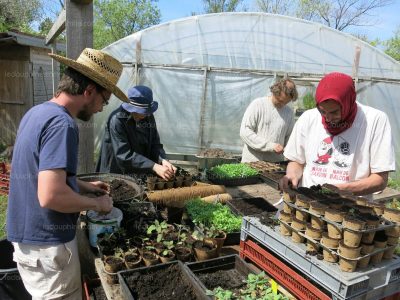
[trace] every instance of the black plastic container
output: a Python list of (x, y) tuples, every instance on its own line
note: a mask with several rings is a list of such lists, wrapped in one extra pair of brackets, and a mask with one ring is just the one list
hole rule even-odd
[(284, 171), (279, 171), (275, 172), (267, 173), (267, 172), (260, 174), (260, 178), (268, 185), (275, 189), (279, 190), (279, 183), (280, 179), (287, 173)]
[(127, 202), (121, 203), (121, 207), (117, 207), (123, 212), (124, 217), (121, 222), (121, 227), (125, 228), (128, 234), (132, 236), (137, 235), (145, 234), (147, 229), (148, 225), (154, 222), (158, 217), (158, 215), (153, 203), (149, 202)]
[[(132, 276), (146, 276), (151, 275), (151, 281), (144, 284), (151, 286), (157, 279), (160, 270), (164, 270), (174, 265), (178, 266), (178, 272), (176, 272), (177, 276), (181, 276), (181, 281), (179, 286), (173, 287), (176, 289), (187, 289), (188, 287), (192, 287), (195, 295), (194, 299), (210, 299), (194, 277), (190, 275), (188, 269), (184, 267), (183, 263), (179, 261), (174, 261), (169, 263), (154, 265), (154, 266), (138, 268), (137, 269), (122, 271), (118, 272), (119, 282), (121, 286), (121, 292), (124, 298), (128, 300), (138, 299), (139, 300), (144, 298), (134, 297), (137, 293), (133, 287), (129, 285), (128, 278)], [(168, 295), (164, 295), (163, 300), (176, 299), (176, 295), (172, 295), (171, 294), (169, 298)], [(151, 294), (147, 294), (145, 299), (155, 299)], [(186, 298), (186, 300), (190, 300), (192, 298)]]
[[(226, 204), (231, 210), (231, 211), (237, 215), (244, 216), (253, 216), (258, 214), (271, 213), (275, 213), (278, 209), (271, 204), (265, 199), (261, 197), (255, 197), (253, 198), (248, 198), (234, 199), (230, 201), (229, 200)], [(246, 213), (239, 208), (241, 204), (245, 204), (252, 212), (248, 213)]]
[(213, 281), (207, 282), (202, 281), (203, 276), (220, 271), (230, 274), (231, 280), (222, 283), (222, 288), (227, 289), (231, 289), (234, 287), (238, 289), (245, 285), (244, 281), (247, 279), (248, 274), (255, 273), (244, 260), (235, 254), (199, 262), (188, 263), (184, 266), (190, 270), (191, 274), (194, 278), (205, 291), (206, 289), (213, 290), (216, 286), (217, 282)]
[(260, 182), (260, 178), (258, 175), (254, 176), (245, 177), (239, 178), (227, 178), (219, 177), (215, 175), (211, 172), (207, 172), (207, 179), (213, 183), (218, 185), (231, 186), (238, 186), (255, 184)]
[(11, 243), (4, 239), (0, 241), (0, 300), (22, 300), (33, 299), (30, 295), (26, 290), (23, 283), (18, 271), (16, 263), (13, 260), (13, 255), (14, 249)]

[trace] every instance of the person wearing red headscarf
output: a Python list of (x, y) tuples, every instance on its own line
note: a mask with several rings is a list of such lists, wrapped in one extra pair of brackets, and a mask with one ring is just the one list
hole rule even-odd
[(300, 117), (295, 126), (285, 149), (284, 155), (289, 161), (286, 174), (280, 182), (281, 189), (286, 191), (289, 185), (295, 188), (299, 186), (308, 187), (315, 185), (327, 183), (332, 184), (341, 190), (349, 191), (357, 195), (367, 196), (373, 193), (384, 189), (387, 185), (388, 173), (395, 170), (394, 150), (389, 120), (385, 113), (371, 107), (360, 104), (356, 100), (356, 92), (352, 78), (346, 74), (335, 72), (323, 77), (316, 89), (316, 108), (307, 111)]

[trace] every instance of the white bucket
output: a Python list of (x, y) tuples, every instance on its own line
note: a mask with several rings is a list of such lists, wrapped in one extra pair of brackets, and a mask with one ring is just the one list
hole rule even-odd
[(92, 247), (97, 247), (97, 236), (102, 233), (111, 233), (115, 231), (120, 227), (120, 224), (123, 218), (123, 214), (121, 210), (115, 207), (113, 207), (112, 211), (108, 214), (104, 215), (100, 215), (98, 212), (90, 210), (87, 213), (88, 226), (89, 236), (89, 242)]

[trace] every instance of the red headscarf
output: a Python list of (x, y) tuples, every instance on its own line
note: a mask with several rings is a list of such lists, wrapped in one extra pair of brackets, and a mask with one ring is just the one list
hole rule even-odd
[(352, 126), (354, 120), (357, 112), (356, 95), (354, 83), (351, 77), (342, 73), (334, 72), (324, 76), (318, 85), (316, 91), (316, 100), (317, 106), (324, 101), (329, 100), (333, 100), (339, 103), (341, 107), (341, 114), (342, 120), (334, 126), (331, 124), (327, 123), (325, 117), (322, 115), (322, 123), (324, 127), (330, 134), (335, 135), (339, 134)]

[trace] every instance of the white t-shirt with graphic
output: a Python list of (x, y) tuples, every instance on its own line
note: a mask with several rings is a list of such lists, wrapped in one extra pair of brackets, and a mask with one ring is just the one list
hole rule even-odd
[(305, 112), (296, 123), (283, 155), (288, 159), (305, 165), (300, 186), (308, 187), (319, 184), (329, 183), (333, 184), (356, 181), (367, 177), (372, 173), (376, 173), (395, 170), (395, 159), (391, 133), (390, 123), (385, 113), (374, 108), (357, 103), (358, 109), (352, 127), (335, 136), (331, 136), (324, 128), (322, 124), (322, 116), (316, 108)]

